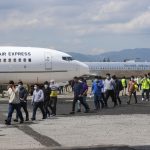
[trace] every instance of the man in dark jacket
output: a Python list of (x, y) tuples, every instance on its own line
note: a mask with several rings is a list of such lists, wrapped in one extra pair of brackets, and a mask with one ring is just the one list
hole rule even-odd
[(121, 100), (119, 94), (120, 96), (120, 91), (124, 90), (123, 89), (123, 87), (121, 82), (114, 74), (112, 77), (115, 82), (114, 93), (115, 91), (116, 102), (118, 99), (118, 101), (121, 106)]
[(49, 108), (51, 108), (50, 105), (50, 101), (51, 87), (50, 89), (49, 84), (47, 80), (46, 82), (45, 80), (43, 89), (44, 97), (44, 108), (46, 113), (46, 117), (50, 117), (50, 113)]
[[(18, 82), (19, 95), (20, 105), (20, 110), (22, 107), (26, 115), (26, 121), (30, 120), (29, 119), (29, 114), (27, 108), (27, 99), (28, 93), (24, 86), (23, 87), (23, 82), (21, 81)], [(16, 113), (16, 119), (13, 120), (16, 122), (18, 122), (18, 113)]]
[(74, 77), (74, 85), (73, 89), (74, 93), (74, 98), (72, 106), (72, 112), (69, 114), (74, 114), (75, 112), (75, 105), (78, 100), (79, 100), (82, 105), (84, 106), (86, 114), (88, 111), (89, 113), (89, 107), (87, 103), (85, 103), (87, 102), (83, 100), (83, 94), (82, 96), (83, 92), (82, 94), (83, 89), (83, 85), (80, 81), (79, 83), (79, 78), (78, 77)]

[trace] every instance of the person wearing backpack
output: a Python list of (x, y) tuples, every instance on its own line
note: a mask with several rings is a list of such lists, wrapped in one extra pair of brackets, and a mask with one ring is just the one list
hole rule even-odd
[[(20, 110), (22, 107), (26, 115), (26, 120), (24, 121), (29, 121), (29, 114), (27, 108), (27, 99), (28, 93), (24, 86), (23, 87), (23, 82), (21, 81), (18, 82), (19, 95), (20, 105)], [(18, 122), (18, 117), (19, 119), (18, 113), (16, 113), (16, 119), (13, 120), (16, 122)]]
[[(80, 79), (80, 81), (82, 84), (83, 88), (82, 88), (81, 95), (82, 95), (82, 98), (85, 104), (86, 103), (88, 105), (86, 101), (86, 98), (87, 98), (88, 86), (86, 80), (84, 78), (81, 77)], [(81, 112), (81, 104), (80, 101), (78, 100), (78, 103), (77, 103), (78, 105), (77, 106), (78, 109), (77, 109), (77, 112)], [(89, 106), (88, 106), (89, 107)], [(90, 109), (90, 108), (89, 109)]]
[(94, 100), (95, 110), (98, 111), (101, 109), (99, 108), (104, 108), (104, 101), (103, 103), (101, 92), (102, 94), (102, 89), (104, 86), (102, 81), (101, 79), (100, 81), (98, 76), (96, 76), (94, 81), (92, 85), (92, 90), (91, 88), (93, 95), (94, 93)]
[(83, 100), (83, 85), (80, 81), (79, 83), (79, 77), (74, 77), (74, 85), (73, 89), (74, 93), (74, 97), (72, 105), (72, 112), (71, 110), (70, 114), (75, 114), (75, 106), (78, 100), (79, 100), (82, 105), (83, 105), (85, 109), (85, 113), (88, 113), (89, 111), (90, 110), (88, 105), (86, 101)]
[(111, 77), (114, 79), (115, 83), (115, 91), (116, 101), (117, 99), (119, 103), (121, 106), (121, 100), (119, 94), (120, 96), (120, 91), (124, 90), (123, 89), (123, 87), (121, 82), (115, 75)]
[(113, 103), (114, 101), (114, 107), (118, 106), (117, 105), (117, 103), (115, 93), (115, 82), (111, 77), (109, 73), (107, 73), (106, 76), (106, 78), (104, 82), (104, 86), (105, 90), (106, 98), (105, 106), (108, 107), (107, 104), (107, 102), (108, 100), (110, 96), (112, 100)]

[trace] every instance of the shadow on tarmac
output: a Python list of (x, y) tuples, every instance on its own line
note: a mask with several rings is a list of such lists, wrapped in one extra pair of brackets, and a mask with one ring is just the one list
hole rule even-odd
[(93, 147), (76, 147), (70, 148), (72, 147), (66, 148), (55, 148), (52, 150), (150, 150), (150, 146), (138, 146), (134, 147), (126, 146), (97, 146)]

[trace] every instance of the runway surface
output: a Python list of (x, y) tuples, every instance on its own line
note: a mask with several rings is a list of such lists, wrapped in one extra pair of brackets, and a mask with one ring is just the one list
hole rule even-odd
[[(122, 101), (122, 105), (115, 108), (113, 108), (113, 104), (109, 98), (109, 109), (104, 109), (99, 112), (94, 111), (93, 99), (88, 98), (88, 103), (91, 109), (90, 113), (84, 113), (83, 107), (81, 113), (75, 113), (75, 115), (70, 115), (69, 112), (71, 111), (72, 103), (72, 94), (67, 95), (60, 95), (59, 98), (57, 108), (57, 117), (51, 117), (45, 120), (41, 120), (42, 116), (39, 110), (37, 113), (37, 120), (32, 122), (33, 121), (29, 121), (22, 124), (16, 123), (12, 121), (12, 126), (7, 126), (3, 123), (7, 115), (8, 103), (8, 98), (0, 99), (0, 149), (36, 149), (40, 150), (49, 149), (74, 149), (113, 150), (150, 150), (150, 102), (141, 102), (141, 96), (138, 96), (138, 104), (134, 104), (134, 98), (130, 105), (126, 105), (127, 97), (121, 97)], [(29, 99), (28, 103), (30, 116), (31, 117), (32, 112), (32, 107)], [(14, 112), (13, 119), (15, 116)]]

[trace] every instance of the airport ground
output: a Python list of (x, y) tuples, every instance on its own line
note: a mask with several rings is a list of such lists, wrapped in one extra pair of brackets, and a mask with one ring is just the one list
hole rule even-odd
[[(57, 116), (53, 117), (43, 120), (40, 111), (37, 112), (37, 121), (29, 121), (22, 124), (16, 123), (12, 121), (12, 125), (8, 126), (4, 125), (4, 121), (7, 115), (8, 98), (0, 98), (0, 149), (27, 150), (34, 149), (32, 150), (62, 149), (60, 150), (71, 149), (81, 149), (88, 150), (86, 149), (101, 150), (150, 150), (150, 102), (141, 102), (141, 97), (142, 96), (138, 95), (138, 104), (134, 104), (133, 100), (130, 106), (126, 104), (127, 98), (126, 96), (121, 97), (122, 101), (122, 105), (114, 108), (110, 99), (109, 100), (109, 109), (104, 109), (99, 112), (95, 112), (94, 110), (93, 100), (89, 98), (87, 99), (91, 109), (90, 113), (84, 113), (82, 108), (82, 113), (77, 113), (73, 115), (68, 114), (71, 110), (73, 97), (71, 93), (66, 93), (68, 94), (59, 95), (59, 98), (57, 108)], [(29, 96), (28, 104), (28, 108), (31, 116), (32, 112), (32, 107), (30, 103), (30, 98)], [(13, 119), (15, 116), (14, 112)]]

